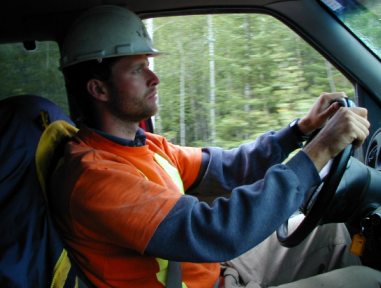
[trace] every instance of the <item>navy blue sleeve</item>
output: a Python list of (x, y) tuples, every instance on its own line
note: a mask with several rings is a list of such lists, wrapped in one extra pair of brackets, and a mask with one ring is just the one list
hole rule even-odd
[[(272, 133), (265, 136), (254, 144), (255, 149), (249, 145), (230, 152), (235, 156), (230, 159), (224, 158), (224, 152), (215, 153), (214, 149), (210, 149), (210, 159), (198, 186), (191, 189), (198, 190), (200, 185), (204, 190), (209, 189), (208, 193), (220, 193), (219, 189), (230, 190), (231, 194), (229, 198), (218, 198), (210, 205), (200, 201), (195, 197), (186, 195), (182, 197), (158, 227), (147, 247), (145, 253), (166, 259), (184, 262), (219, 262), (233, 259), (257, 245), (270, 235), (291, 215), (296, 211), (303, 201), (306, 191), (320, 183), (320, 177), (314, 165), (307, 155), (301, 151), (286, 164), (275, 164), (281, 162), (294, 148), (280, 145), (279, 139), (290, 137), (286, 128), (283, 136)], [(213, 162), (217, 162), (220, 170), (215, 171)], [(245, 165), (250, 170), (259, 169), (256, 171), (245, 171)], [(237, 152), (243, 148), (246, 153)], [(258, 160), (252, 157), (259, 156)]]
[(281, 163), (288, 157), (291, 152), (300, 147), (299, 143), (288, 127), (277, 132), (271, 131), (264, 134), (259, 137), (253, 142), (241, 145), (237, 148), (230, 150), (224, 150), (220, 148), (210, 147), (206, 147), (202, 149), (203, 156), (201, 169), (195, 182), (186, 192), (188, 195), (205, 196), (217, 196), (230, 195), (231, 191), (238, 186), (251, 184), (263, 178), (267, 170), (274, 165)]

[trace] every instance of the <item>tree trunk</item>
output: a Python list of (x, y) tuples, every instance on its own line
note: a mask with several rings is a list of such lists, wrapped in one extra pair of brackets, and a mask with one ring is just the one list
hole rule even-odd
[(215, 119), (215, 71), (214, 50), (214, 39), (213, 28), (212, 15), (208, 15), (208, 31), (209, 53), (210, 59), (209, 57), (210, 75), (210, 119), (211, 143), (214, 144), (216, 143)]
[(325, 58), (324, 62), (325, 60), (325, 65), (327, 73), (327, 77), (329, 81), (331, 89), (331, 92), (336, 92), (336, 87), (334, 82), (333, 75), (331, 67), (331, 65)]
[(186, 62), (184, 51), (181, 40), (181, 38), (178, 42), (180, 57), (180, 109), (180, 143), (183, 147), (184, 146), (186, 145), (186, 141), (185, 122), (185, 60)]
[[(244, 28), (245, 26), (246, 50), (245, 56), (246, 62), (245, 67), (249, 68), (250, 48), (250, 44), (249, 46), (250, 40), (250, 25), (248, 17), (247, 16), (245, 17)], [(246, 75), (244, 91), (245, 98), (249, 101), (246, 102), (249, 103), (251, 92), (251, 90), (250, 75)], [(248, 115), (250, 111), (250, 106), (249, 104), (245, 104), (244, 108), (246, 113), (246, 115)], [(248, 140), (250, 136), (249, 137), (249, 133), (245, 133), (244, 138), (246, 140)]]
[[(162, 132), (162, 126), (160, 114), (160, 110), (158, 108), (158, 110), (154, 117), (153, 115), (151, 118), (153, 123), (154, 131), (159, 134), (163, 133)], [(153, 41), (154, 31), (154, 25), (152, 17), (151, 19), (146, 19), (146, 25), (148, 33)], [(150, 68), (153, 72), (154, 70), (154, 57), (149, 57), (149, 60)], [(159, 108), (159, 103), (160, 98), (159, 96), (159, 92), (157, 92), (157, 104)]]

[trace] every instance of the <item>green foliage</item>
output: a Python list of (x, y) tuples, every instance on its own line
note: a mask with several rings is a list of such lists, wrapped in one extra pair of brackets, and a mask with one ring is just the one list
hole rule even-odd
[(363, 3), (365, 7), (358, 3), (356, 4), (348, 5), (344, 11), (338, 11), (337, 15), (343, 23), (357, 35), (377, 56), (381, 58), (381, 32), (380, 28), (381, 24), (381, 4), (379, 0), (375, 0), (373, 1), (367, 1)]
[[(155, 71), (162, 80), (159, 87), (160, 101), (160, 129), (155, 132), (168, 136), (176, 143), (180, 143), (180, 101), (180, 64), (185, 64), (186, 76), (186, 120), (186, 144), (190, 146), (205, 146), (214, 143), (223, 148), (232, 148), (255, 138), (265, 131), (281, 129), (293, 119), (304, 115), (322, 92), (344, 91), (352, 97), (354, 93), (352, 85), (331, 65), (320, 55), (284, 24), (270, 16), (258, 14), (238, 14), (234, 15), (213, 15), (214, 55), (216, 74), (216, 102), (214, 106), (216, 113), (216, 124), (211, 128), (209, 114), (210, 109), (209, 98), (210, 85), (209, 80), (209, 56), (207, 16), (177, 17), (154, 19), (154, 45), (162, 50), (172, 52), (171, 56), (155, 57)], [(216, 139), (209, 139), (213, 128), (216, 132)]]
[(66, 92), (62, 73), (58, 70), (59, 52), (58, 45), (53, 42), (38, 42), (35, 51), (27, 51), (22, 44), (14, 44), (0, 45), (0, 78), (2, 81), (0, 88), (0, 100), (15, 95), (29, 94), (41, 96), (47, 98), (62, 108), (67, 115), (69, 115)]
[[(293, 118), (303, 116), (312, 105), (321, 92), (344, 91), (351, 97), (355, 93), (350, 82), (311, 47), (285, 25), (272, 17), (259, 14), (236, 14), (234, 15), (213, 15), (213, 39), (209, 39), (207, 16), (175, 17), (153, 19), (154, 27), (153, 39), (156, 47), (161, 50), (171, 52), (170, 56), (154, 57), (154, 69), (162, 81), (159, 86), (159, 112), (155, 119), (156, 132), (163, 135), (176, 144), (180, 143), (180, 90), (181, 64), (185, 69), (185, 130), (186, 146), (203, 146), (215, 144), (224, 148), (232, 148), (254, 139), (264, 132), (284, 128)], [(44, 96), (62, 107), (68, 113), (66, 93), (62, 74), (58, 71), (59, 53), (57, 45), (51, 42), (38, 43), (36, 51), (26, 51), (21, 44), (0, 45), (0, 76), (2, 80), (0, 99), (19, 94), (32, 94)], [(215, 85), (216, 100), (212, 108), (209, 100), (210, 88), (210, 60), (215, 60)], [(215, 124), (211, 125), (210, 112), (213, 107), (215, 111)], [(209, 44), (212, 40), (214, 44), (214, 54), (210, 55)], [(214, 130), (216, 139), (211, 138)]]

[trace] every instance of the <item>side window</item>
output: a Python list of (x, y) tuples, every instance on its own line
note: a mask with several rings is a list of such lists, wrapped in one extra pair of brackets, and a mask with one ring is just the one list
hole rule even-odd
[(58, 70), (59, 64), (59, 49), (57, 43), (53, 42), (38, 42), (36, 50), (30, 51), (26, 50), (22, 43), (8, 44), (0, 45), (0, 77), (2, 84), (0, 87), (0, 100), (15, 95), (29, 94), (41, 96), (50, 100), (62, 108), (67, 115), (69, 114), (63, 74)]
[(303, 116), (322, 92), (344, 91), (353, 99), (354, 91), (352, 84), (334, 67), (288, 27), (271, 16), (259, 14), (230, 14), (157, 18), (145, 20), (152, 37), (156, 48), (173, 54), (152, 58), (151, 65), (161, 80), (159, 87), (159, 111), (155, 118), (155, 131), (175, 143), (190, 146), (216, 145), (225, 148), (231, 148), (255, 138), (264, 132), (283, 128), (294, 118)]

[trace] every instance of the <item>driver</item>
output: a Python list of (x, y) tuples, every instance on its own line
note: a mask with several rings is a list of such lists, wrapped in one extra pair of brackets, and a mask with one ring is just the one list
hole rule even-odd
[[(66, 144), (63, 164), (56, 170), (50, 182), (52, 210), (72, 257), (93, 285), (97, 287), (166, 287), (169, 260), (181, 262), (183, 287), (194, 288), (232, 287), (380, 287), (381, 273), (366, 267), (344, 268), (353, 265), (361, 265), (358, 257), (348, 252), (348, 234), (343, 225), (331, 224), (318, 228), (299, 246), (289, 249), (280, 246), (272, 233), (301, 206), (309, 190), (321, 183), (319, 172), (328, 161), (353, 142), (359, 147), (368, 135), (367, 111), (362, 108), (340, 108), (338, 103), (331, 104), (335, 99), (345, 97), (345, 93), (322, 93), (306, 116), (281, 130), (267, 132), (254, 141), (229, 151), (213, 147), (198, 148), (182, 147), (169, 143), (161, 136), (145, 132), (139, 128), (139, 122), (155, 115), (157, 111), (157, 90), (160, 80), (149, 68), (148, 57), (166, 54), (155, 49), (141, 20), (129, 10), (114, 6), (99, 6), (84, 13), (73, 25), (67, 36), (62, 49), (61, 68), (66, 76), (68, 88), (82, 115), (82, 125), (73, 140)], [(324, 128), (312, 142), (285, 164), (281, 164), (293, 150), (300, 148), (305, 136), (324, 126)], [(229, 193), (229, 198), (219, 197), (210, 205), (199, 201), (194, 195), (218, 196)]]

